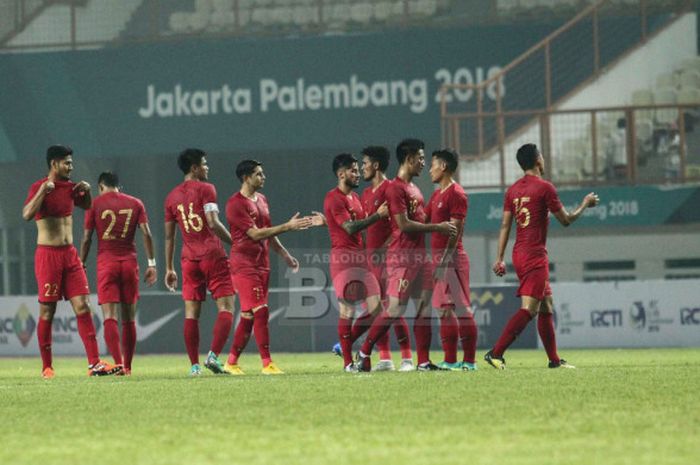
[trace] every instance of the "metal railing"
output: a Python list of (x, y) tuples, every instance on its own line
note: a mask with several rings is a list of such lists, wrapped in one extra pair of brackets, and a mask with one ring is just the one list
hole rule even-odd
[(518, 121), (527, 118), (531, 123), (515, 137), (504, 144), (503, 149), (488, 157), (467, 157), (463, 160), (459, 182), (472, 188), (501, 188), (515, 181), (522, 173), (514, 157), (517, 148), (525, 142), (534, 142), (539, 146), (545, 158), (546, 176), (558, 185), (637, 184), (679, 183), (700, 180), (700, 100), (697, 104), (632, 106), (567, 110), (526, 110), (484, 113), (479, 117), (488, 122), (500, 120), (506, 125), (512, 120)]
[[(600, 0), (584, 9), (568, 22), (532, 47), (496, 73), (479, 83), (453, 83), (442, 87), (440, 91), (442, 142), (457, 149), (467, 161), (481, 162), (496, 157), (501, 159), (501, 172), (496, 182), (491, 184), (501, 187), (507, 182), (505, 158), (507, 145), (518, 140), (535, 124), (541, 133), (537, 138), (545, 142), (553, 139), (549, 125), (533, 118), (545, 118), (564, 113), (554, 111), (557, 103), (561, 102), (672, 23), (693, 6), (694, 2), (685, 0), (663, 1), (638, 0), (633, 4), (611, 0)], [(621, 108), (580, 110), (593, 115), (607, 111), (634, 111), (631, 107)], [(638, 182), (635, 171), (625, 174), (625, 179), (630, 182)], [(675, 106), (675, 111), (682, 113), (683, 106)], [(592, 150), (592, 161), (597, 158)], [(633, 140), (630, 150), (635, 149)]]

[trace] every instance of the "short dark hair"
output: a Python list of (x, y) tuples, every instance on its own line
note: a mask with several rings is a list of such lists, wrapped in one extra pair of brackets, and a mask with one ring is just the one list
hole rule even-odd
[(420, 150), (424, 150), (425, 146), (424, 142), (418, 139), (412, 139), (410, 138), (402, 140), (397, 146), (396, 149), (396, 155), (399, 165), (403, 164), (407, 157), (411, 155), (417, 154)]
[(102, 184), (105, 186), (115, 188), (119, 186), (119, 178), (117, 174), (110, 171), (105, 171), (107, 172), (102, 172), (99, 176), (98, 180), (98, 184)]
[(63, 145), (53, 145), (48, 148), (46, 154), (46, 161), (49, 168), (51, 167), (51, 162), (55, 160), (61, 160), (74, 153), (71, 147)]
[(262, 163), (256, 160), (247, 159), (242, 161), (237, 165), (236, 170), (236, 175), (241, 182), (245, 181), (243, 177), (252, 175), (255, 170), (258, 166), (262, 166)]
[(206, 154), (203, 150), (195, 148), (187, 148), (180, 153), (178, 157), (178, 166), (185, 175), (189, 173), (192, 166), (197, 166), (201, 164), (202, 160), (206, 155)]
[(351, 168), (353, 164), (359, 162), (352, 154), (348, 153), (341, 153), (334, 157), (332, 167), (333, 169), (333, 173), (337, 175), (338, 170), (342, 168)]
[(433, 158), (437, 158), (445, 162), (447, 166), (447, 171), (454, 174), (457, 169), (459, 156), (455, 150), (451, 148), (445, 148), (433, 152), (432, 155)]
[(366, 156), (373, 162), (377, 162), (379, 166), (379, 170), (383, 172), (387, 170), (390, 160), (390, 154), (389, 150), (385, 147), (381, 146), (369, 146), (362, 149), (362, 155)]
[(539, 150), (536, 144), (529, 143), (521, 146), (518, 150), (516, 156), (519, 166), (525, 171), (534, 168), (536, 164), (537, 159), (539, 155)]

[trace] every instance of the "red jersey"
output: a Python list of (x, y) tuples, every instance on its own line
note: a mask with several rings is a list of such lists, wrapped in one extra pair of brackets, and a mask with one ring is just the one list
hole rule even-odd
[(208, 227), (204, 210), (205, 204), (216, 204), (216, 188), (210, 183), (192, 180), (188, 180), (175, 187), (167, 196), (165, 202), (165, 222), (177, 222), (183, 238), (183, 244), (181, 258), (191, 260), (210, 259), (227, 256), (220, 240)]
[(516, 222), (516, 239), (513, 251), (530, 255), (546, 255), (546, 242), (549, 219), (549, 212), (555, 213), (561, 209), (562, 205), (555, 188), (551, 183), (536, 176), (525, 175), (511, 186), (506, 192), (503, 210), (511, 213)]
[[(380, 248), (384, 245), (391, 234), (391, 220), (388, 218), (381, 218), (366, 229), (366, 244), (368, 252), (370, 252)], [(377, 210), (386, 200), (386, 191), (391, 181), (386, 179), (375, 189), (371, 186), (365, 189), (361, 196), (362, 205), (367, 216), (374, 214)]]
[[(75, 203), (86, 193), (74, 190), (76, 183), (69, 181), (62, 181), (58, 180), (54, 181), (55, 189), (45, 196), (41, 206), (35, 215), (34, 219), (37, 220), (47, 217), (64, 217), (72, 215)], [(31, 185), (26, 199), (23, 205), (26, 205), (36, 194), (41, 186), (48, 179), (46, 177), (35, 182)]]
[(342, 224), (348, 221), (354, 221), (364, 219), (366, 216), (359, 197), (354, 191), (347, 195), (336, 187), (327, 193), (324, 202), (324, 213), (327, 219), (328, 227), (331, 240), (331, 247), (332, 251), (364, 250), (362, 235), (359, 231), (352, 235), (350, 235), (342, 228)]
[[(453, 219), (462, 220), (466, 218), (468, 206), (468, 198), (462, 187), (458, 183), (454, 182), (443, 191), (440, 189), (435, 190), (432, 195), (426, 209), (426, 213), (429, 219), (429, 223), (439, 223)], [(449, 236), (437, 233), (431, 234), (431, 249), (434, 257), (439, 257), (446, 247), (449, 240)], [(456, 245), (456, 250), (460, 252), (464, 251), (461, 236)]]
[(148, 218), (143, 203), (135, 197), (119, 192), (107, 192), (93, 200), (92, 207), (85, 214), (84, 226), (85, 230), (96, 230), (98, 241), (98, 258), (105, 258), (116, 260), (136, 259), (136, 250), (134, 242), (134, 238), (137, 227), (141, 224), (148, 223)]
[(252, 228), (266, 228), (271, 226), (271, 221), (267, 199), (263, 194), (255, 193), (256, 200), (252, 200), (237, 192), (228, 199), (226, 206), (226, 218), (228, 222), (233, 242), (230, 258), (233, 272), (238, 268), (254, 268), (269, 271), (270, 267), (269, 254), (269, 239), (255, 241), (248, 236), (247, 231)]
[(397, 176), (388, 187), (385, 194), (387, 199), (391, 218), (392, 237), (388, 250), (394, 252), (417, 250), (424, 251), (425, 247), (425, 242), (424, 233), (407, 233), (401, 232), (395, 220), (394, 215), (405, 213), (407, 214), (408, 219), (421, 223), (425, 223), (426, 219), (426, 214), (424, 208), (424, 199), (420, 190), (414, 183), (407, 183)]

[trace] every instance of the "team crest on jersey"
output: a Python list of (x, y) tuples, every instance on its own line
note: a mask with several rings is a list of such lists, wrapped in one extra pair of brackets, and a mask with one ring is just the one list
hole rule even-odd
[(443, 204), (442, 201), (440, 201), (437, 206), (439, 208), (441, 208)]
[(411, 215), (415, 213), (418, 207), (418, 200), (413, 198), (410, 198), (408, 205), (408, 211)]

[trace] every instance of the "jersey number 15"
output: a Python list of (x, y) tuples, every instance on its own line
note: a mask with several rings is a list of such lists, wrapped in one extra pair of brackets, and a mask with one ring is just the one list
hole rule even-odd
[(516, 221), (519, 227), (523, 228), (527, 227), (530, 223), (530, 217), (531, 217), (529, 209), (524, 205), (531, 200), (529, 197), (513, 198), (513, 202), (516, 214)]

